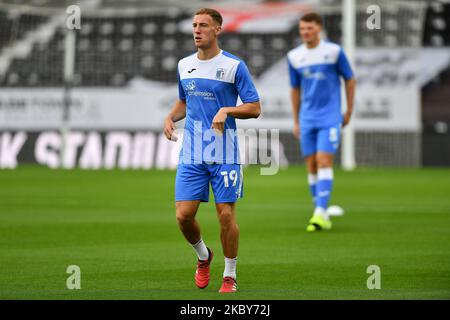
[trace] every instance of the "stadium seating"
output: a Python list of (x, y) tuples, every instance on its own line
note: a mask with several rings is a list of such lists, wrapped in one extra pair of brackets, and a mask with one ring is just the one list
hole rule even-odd
[(28, 14), (19, 14), (15, 12), (0, 11), (0, 52), (2, 48), (23, 37), (27, 32), (33, 28), (36, 23), (42, 23), (46, 21), (47, 17), (43, 16)]
[[(149, 14), (131, 18), (127, 17), (83, 17), (82, 27), (77, 34), (74, 86), (125, 86), (132, 79), (136, 77), (172, 83), (176, 81), (176, 66), (179, 59), (194, 51), (192, 36), (181, 31), (178, 24), (190, 17), (189, 13), (180, 10), (167, 14)], [(13, 87), (44, 86), (51, 87), (63, 85), (64, 30), (56, 30), (50, 41), (46, 43), (30, 40), (33, 44), (33, 48), (28, 56), (14, 58), (0, 81), (0, 86)], [(289, 32), (281, 34), (224, 33), (221, 38), (221, 46), (244, 59), (247, 63), (251, 72), (257, 77), (266, 69), (284, 57), (285, 53), (298, 42), (297, 28), (295, 24)], [(359, 83), (380, 86), (405, 85), (417, 80), (418, 74), (414, 68), (408, 67), (411, 57), (406, 54), (387, 50), (380, 56), (360, 55), (356, 57), (355, 64)], [(357, 46), (362, 47), (380, 46), (388, 48), (419, 46), (417, 38), (405, 33), (395, 32), (400, 28), (412, 28), (416, 22), (413, 14), (411, 19), (396, 19), (396, 12), (386, 12), (382, 18), (386, 21), (383, 32), (362, 32), (357, 34)], [(450, 4), (439, 1), (433, 1), (426, 11), (426, 26), (422, 41), (423, 45), (439, 47), (450, 46)], [(48, 19), (43, 16), (29, 14), (13, 15), (9, 12), (0, 11), (0, 46), (12, 45), (7, 37), (17, 40), (25, 37), (27, 31), (36, 28)], [(339, 43), (341, 39), (341, 16), (337, 14), (327, 14), (324, 19), (328, 38)], [(365, 12), (357, 14), (357, 24), (364, 24), (366, 17)], [(373, 64), (377, 64), (377, 72), (373, 72)]]

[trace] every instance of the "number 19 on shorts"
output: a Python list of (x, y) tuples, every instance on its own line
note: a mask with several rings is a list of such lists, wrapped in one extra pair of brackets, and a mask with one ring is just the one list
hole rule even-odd
[(224, 181), (224, 185), (227, 189), (229, 186), (231, 181), (233, 187), (236, 186), (237, 180), (237, 171), (235, 170), (231, 170), (230, 172), (226, 171), (221, 171), (220, 173), (223, 177)]

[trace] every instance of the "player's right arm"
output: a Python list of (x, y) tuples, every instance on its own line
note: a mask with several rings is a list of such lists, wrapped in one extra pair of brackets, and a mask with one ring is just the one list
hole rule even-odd
[(301, 92), (299, 87), (295, 87), (297, 88), (291, 88), (291, 100), (292, 108), (294, 123), (293, 133), (296, 138), (300, 137), (299, 136), (300, 131), (299, 118), (300, 105), (301, 97)]
[(288, 57), (288, 65), (290, 82), (291, 90), (290, 92), (292, 108), (294, 124), (293, 133), (296, 138), (300, 138), (299, 137), (300, 132), (299, 117), (301, 98), (301, 90), (300, 86), (301, 82), (301, 77), (299, 73), (293, 66)]
[(167, 139), (172, 140), (173, 133), (176, 128), (175, 123), (176, 122), (185, 118), (186, 116), (186, 101), (178, 98), (169, 114), (166, 118), (164, 124), (164, 133), (167, 138)]
[(175, 122), (184, 119), (186, 116), (186, 95), (182, 83), (179, 71), (177, 76), (178, 82), (178, 98), (169, 114), (166, 118), (164, 122), (164, 133), (168, 140), (176, 141), (177, 137), (173, 134), (176, 129)]

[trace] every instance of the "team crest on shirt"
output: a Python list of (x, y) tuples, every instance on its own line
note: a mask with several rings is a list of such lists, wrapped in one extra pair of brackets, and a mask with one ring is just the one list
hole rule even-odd
[(224, 79), (225, 74), (225, 70), (222, 68), (218, 68), (216, 71), (216, 79), (220, 80)]

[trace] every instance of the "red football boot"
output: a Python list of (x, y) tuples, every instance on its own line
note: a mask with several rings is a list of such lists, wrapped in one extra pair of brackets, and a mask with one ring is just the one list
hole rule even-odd
[(221, 293), (232, 293), (237, 292), (237, 283), (235, 279), (231, 277), (225, 277), (224, 276), (222, 285), (219, 291)]
[(213, 253), (211, 249), (207, 248), (209, 255), (208, 259), (206, 260), (198, 260), (197, 267), (195, 274), (195, 282), (198, 288), (203, 289), (207, 287), (209, 283), (210, 277), (210, 265), (213, 258)]

